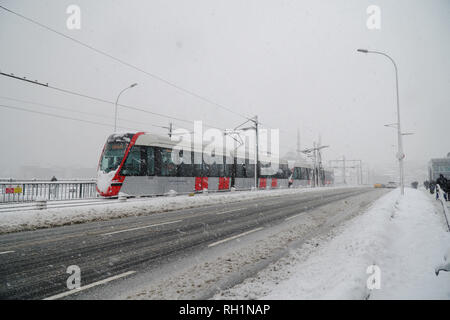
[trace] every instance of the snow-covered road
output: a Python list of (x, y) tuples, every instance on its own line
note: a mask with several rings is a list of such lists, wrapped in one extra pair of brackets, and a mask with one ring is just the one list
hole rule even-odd
[(165, 211), (185, 209), (220, 204), (226, 205), (228, 203), (258, 199), (276, 198), (282, 196), (334, 190), (345, 190), (349, 187), (322, 187), (320, 188), (302, 188), (262, 190), (201, 194), (197, 194), (194, 196), (182, 195), (174, 197), (164, 197), (142, 198), (131, 199), (125, 202), (121, 202), (117, 200), (103, 201), (97, 200), (90, 205), (76, 206), (78, 201), (73, 201), (74, 206), (55, 208), (51, 208), (44, 210), (29, 210), (10, 212), (1, 212), (0, 217), (0, 234), (4, 233), (30, 230), (97, 221), (104, 221), (114, 219), (127, 217), (142, 216)]
[[(258, 193), (256, 198), (243, 201), (225, 201), (230, 195), (215, 195), (216, 204), (188, 209), (183, 209), (73, 225), (0, 235), (0, 269), (4, 281), (0, 283), (0, 297), (15, 298), (113, 298), (150, 299), (209, 298), (219, 291), (240, 283), (306, 240), (318, 234), (325, 233), (340, 222), (359, 214), (363, 209), (386, 191), (372, 188), (327, 188), (305, 192), (297, 191)], [(83, 291), (69, 292), (66, 286), (68, 275), (66, 269), (72, 265), (79, 266)], [(131, 203), (121, 207), (126, 210)], [(140, 213), (134, 207), (131, 212)]]
[[(259, 298), (266, 299), (450, 299), (450, 272), (441, 272), (436, 277), (435, 270), (437, 266), (450, 262), (450, 234), (447, 230), (441, 206), (425, 191), (407, 188), (405, 197), (401, 197), (398, 190), (394, 190), (381, 198), (365, 213), (332, 230), (328, 234), (317, 237), (297, 249), (291, 251), (289, 255), (270, 265), (255, 276), (232, 288), (216, 295), (216, 299), (230, 298), (235, 299)], [(368, 280), (371, 291), (367, 285)]]

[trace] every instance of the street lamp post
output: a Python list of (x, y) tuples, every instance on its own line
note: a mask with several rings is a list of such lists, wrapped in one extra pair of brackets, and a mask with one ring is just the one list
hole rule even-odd
[(120, 92), (116, 100), (115, 105), (115, 119), (114, 128), (114, 132), (117, 132), (117, 115), (118, 101), (122, 93), (128, 89), (132, 88), (138, 85), (139, 84), (135, 83), (127, 87)]
[(382, 52), (376, 51), (372, 51), (365, 49), (357, 49), (358, 52), (365, 53), (370, 53), (382, 55), (388, 58), (393, 64), (395, 69), (396, 83), (397, 110), (397, 126), (396, 124), (397, 129), (398, 141), (398, 149), (397, 158), (399, 161), (400, 181), (401, 191), (401, 195), (404, 195), (404, 177), (403, 160), (405, 156), (403, 152), (402, 135), (401, 131), (400, 112), (399, 98), (398, 79), (398, 71), (397, 66), (394, 60), (387, 54)]

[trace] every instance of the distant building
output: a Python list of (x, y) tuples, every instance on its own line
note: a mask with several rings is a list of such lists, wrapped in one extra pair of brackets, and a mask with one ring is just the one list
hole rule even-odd
[(448, 153), (446, 158), (443, 158), (431, 159), (428, 166), (428, 172), (429, 180), (437, 181), (436, 180), (440, 174), (445, 175), (443, 176), (450, 180), (450, 153)]

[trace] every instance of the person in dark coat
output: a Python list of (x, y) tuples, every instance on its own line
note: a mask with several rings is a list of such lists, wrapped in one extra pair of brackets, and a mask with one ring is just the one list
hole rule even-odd
[[(448, 197), (447, 198), (448, 188), (448, 180), (442, 175), (444, 174), (440, 174), (439, 178), (437, 179), (436, 184), (438, 184), (442, 190), (443, 191), (445, 200), (447, 201)], [(438, 191), (436, 194), (436, 199), (438, 199), (439, 198)]]
[(429, 189), (431, 194), (434, 194), (435, 187), (435, 183), (432, 179), (429, 183)]

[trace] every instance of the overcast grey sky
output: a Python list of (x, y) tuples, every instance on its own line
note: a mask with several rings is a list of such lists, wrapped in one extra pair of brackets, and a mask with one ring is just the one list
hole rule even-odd
[[(323, 143), (331, 146), (324, 153), (325, 160), (343, 157), (361, 159), (372, 165), (391, 163), (395, 164), (396, 130), (382, 126), (396, 121), (395, 80), (393, 65), (383, 56), (358, 54), (356, 48), (366, 48), (388, 52), (399, 66), (400, 100), (403, 131), (416, 133), (403, 139), (407, 163), (426, 163), (431, 157), (441, 157), (450, 151), (449, 127), (450, 111), (450, 4), (448, 0), (363, 1), (237, 0), (85, 1), (81, 0), (35, 1), (0, 1), (1, 5), (38, 21), (240, 113), (258, 116), (264, 125), (283, 130), (280, 134), (282, 152), (295, 149), (297, 127), (301, 128), (301, 146), (310, 147), (320, 134)], [(213, 125), (232, 128), (241, 123), (242, 118), (177, 90), (160, 81), (145, 75), (4, 11), (0, 9), (0, 70), (40, 81), (55, 86), (114, 101), (122, 89), (135, 82), (140, 83), (121, 97), (120, 103), (144, 107), (148, 110), (190, 120), (200, 120)], [(57, 92), (49, 89), (0, 76), (0, 104), (20, 107), (111, 124), (111, 128), (0, 108), (0, 175), (9, 176), (22, 165), (95, 167), (107, 135), (113, 131), (113, 106)], [(159, 125), (168, 125), (168, 119), (119, 108), (119, 117)], [(81, 9), (81, 30), (68, 30), (66, 7), (76, 3)], [(381, 30), (369, 30), (366, 26), (368, 5), (378, 5), (381, 10)], [(63, 107), (79, 111), (104, 114), (101, 118), (3, 99), (6, 97)], [(161, 129), (119, 121), (119, 125), (161, 133), (166, 133)]]

